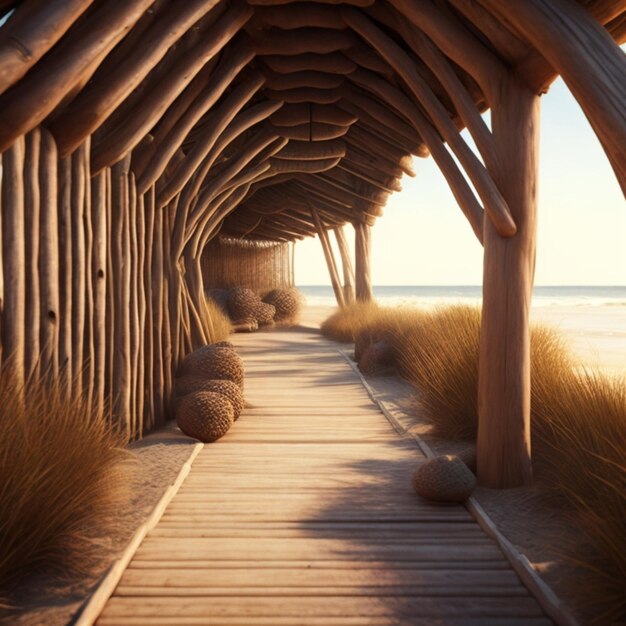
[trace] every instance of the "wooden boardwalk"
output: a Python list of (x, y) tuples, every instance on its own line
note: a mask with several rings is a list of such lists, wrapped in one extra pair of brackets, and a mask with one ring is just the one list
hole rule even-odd
[(410, 476), (422, 456), (414, 441), (400, 438), (368, 396), (358, 378), (331, 343), (305, 331), (239, 335), (236, 340), (246, 364), (246, 398), (254, 407), (248, 408), (225, 438), (202, 449), (189, 475), (157, 525), (144, 540), (97, 623), (101, 625), (210, 625), (319, 626), (404, 625), (547, 626), (551, 623), (517, 577), (492, 540), (488, 539), (464, 507), (430, 504), (417, 498), (410, 487)]

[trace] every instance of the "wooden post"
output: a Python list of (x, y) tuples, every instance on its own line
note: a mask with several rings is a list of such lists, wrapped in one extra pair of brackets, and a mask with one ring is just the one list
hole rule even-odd
[(145, 223), (145, 257), (143, 282), (146, 310), (144, 329), (144, 343), (145, 383), (145, 414), (144, 421), (147, 428), (154, 428), (156, 414), (154, 364), (155, 359), (154, 350), (154, 331), (153, 302), (151, 285), (152, 275), (152, 260), (155, 218), (155, 190), (152, 186), (144, 195)]
[(26, 273), (25, 286), (26, 290), (25, 311), (26, 315), (25, 324), (25, 376), (27, 380), (35, 379), (38, 375), (40, 363), (40, 335), (39, 331), (40, 321), (39, 307), (40, 303), (40, 288), (38, 263), (39, 251), (40, 203), (40, 192), (39, 175), (41, 134), (39, 129), (35, 129), (26, 136), (26, 149), (24, 167), (24, 202), (25, 224), (25, 269)]
[(52, 380), (57, 380), (59, 373), (59, 250), (59, 241), (57, 196), (58, 158), (55, 141), (49, 132), (43, 128), (41, 138), (39, 177), (40, 193), (40, 238), (39, 251), (40, 303), (40, 323), (41, 371), (46, 373)]
[(9, 363), (16, 382), (19, 386), (24, 383), (25, 337), (25, 240), (24, 207), (24, 176), (25, 142), (24, 137), (20, 137), (2, 154), (3, 179), (2, 184), (2, 242), (4, 285), (4, 295), (2, 325), (3, 363)]
[(137, 274), (136, 278), (137, 306), (138, 317), (137, 322), (138, 363), (137, 368), (137, 419), (139, 426), (138, 435), (143, 436), (145, 427), (144, 418), (147, 380), (145, 375), (147, 371), (145, 345), (146, 301), (144, 286), (144, 276), (146, 235), (145, 206), (144, 196), (140, 195), (137, 199)]
[(83, 386), (85, 398), (89, 405), (93, 406), (95, 383), (95, 359), (94, 326), (95, 320), (94, 309), (95, 303), (94, 284), (94, 277), (92, 272), (94, 251), (93, 246), (93, 229), (91, 205), (90, 164), (90, 144), (91, 138), (87, 137), (84, 143), (84, 152), (82, 162), (85, 180), (83, 222), (85, 254), (85, 318), (83, 364)]
[(71, 226), (72, 270), (72, 287), (71, 291), (72, 309), (71, 324), (73, 368), (72, 393), (77, 394), (83, 394), (83, 379), (85, 362), (84, 355), (84, 345), (86, 310), (86, 258), (84, 224), (86, 179), (85, 178), (84, 160), (86, 156), (86, 147), (84, 143), (71, 155)]
[(152, 298), (153, 340), (153, 370), (155, 405), (156, 409), (155, 420), (161, 423), (165, 418), (165, 364), (163, 338), (165, 325), (163, 311), (164, 306), (163, 265), (163, 234), (165, 209), (156, 209), (154, 202), (154, 188), (152, 194), (152, 205), (154, 209), (154, 224), (152, 240), (151, 294)]
[(366, 302), (372, 300), (372, 292), (370, 272), (371, 237), (370, 226), (361, 222), (354, 223), (355, 235), (355, 270), (356, 292), (356, 300)]
[(479, 421), (477, 447), (479, 484), (494, 488), (516, 487), (529, 484), (532, 478), (530, 449), (530, 353), (529, 316), (535, 267), (537, 164), (539, 119), (539, 97), (510, 77), (503, 84), (491, 113), (493, 134), (498, 154), (498, 170), (491, 172), (512, 212), (518, 231), (512, 238), (500, 237), (490, 219), (484, 219), (484, 257), (483, 302), (479, 375)]
[(107, 267), (107, 172), (103, 170), (91, 180), (91, 216), (93, 231), (93, 250), (91, 271), (93, 287), (93, 332), (94, 354), (94, 403), (100, 413), (104, 410), (106, 383), (106, 356), (107, 352), (106, 329), (106, 301)]
[(344, 296), (347, 304), (352, 304), (355, 300), (354, 275), (354, 271), (347, 242), (344, 231), (343, 226), (341, 226), (334, 229), (335, 236), (337, 241), (342, 262), (344, 285)]
[(72, 232), (71, 177), (72, 170), (71, 165), (71, 157), (67, 157), (59, 161), (58, 196), (58, 215), (60, 258), (59, 270), (60, 282), (60, 311), (59, 344), (59, 363), (64, 375), (66, 385), (69, 392), (73, 375), (72, 344), (72, 274), (73, 270), (72, 257)]
[(114, 290), (114, 340), (110, 348), (114, 351), (114, 365), (112, 373), (112, 399), (115, 416), (125, 428), (127, 433), (132, 435), (131, 407), (132, 368), (130, 334), (130, 301), (131, 279), (130, 256), (130, 236), (128, 179), (130, 156), (129, 155), (111, 167), (111, 243), (112, 271)]
[(319, 239), (324, 253), (334, 293), (339, 307), (344, 308), (346, 303), (341, 285), (337, 268), (334, 256), (327, 231), (323, 225), (316, 210), (310, 206), (311, 215), (314, 221)]
[(130, 324), (129, 328), (131, 357), (131, 370), (129, 380), (131, 388), (131, 415), (133, 436), (141, 437), (141, 427), (139, 411), (140, 402), (139, 397), (140, 392), (139, 385), (139, 354), (140, 350), (139, 337), (140, 331), (138, 293), (139, 266), (137, 220), (137, 197), (134, 173), (130, 172), (128, 178), (129, 199), (128, 212), (129, 238), (129, 255), (128, 260), (130, 272), (130, 298), (129, 302), (130, 314)]

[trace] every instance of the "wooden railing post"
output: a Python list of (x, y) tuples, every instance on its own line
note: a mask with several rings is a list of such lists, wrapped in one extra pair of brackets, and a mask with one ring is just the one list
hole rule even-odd
[(508, 238), (499, 237), (491, 220), (484, 218), (484, 269), (482, 325), (480, 343), (479, 387), (479, 420), (477, 446), (479, 484), (494, 488), (514, 487), (529, 484), (532, 478), (530, 436), (530, 350), (529, 315), (534, 277), (536, 236), (538, 130), (539, 126), (539, 97), (510, 77), (503, 84), (499, 96), (492, 109), (492, 129), (498, 155), (498, 170), (491, 173), (510, 208), (517, 227), (516, 235)]

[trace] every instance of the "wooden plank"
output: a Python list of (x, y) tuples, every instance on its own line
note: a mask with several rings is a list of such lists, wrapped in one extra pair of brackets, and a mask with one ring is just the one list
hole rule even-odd
[(320, 568), (284, 569), (268, 568), (261, 569), (213, 569), (209, 570), (181, 569), (174, 571), (168, 568), (147, 570), (128, 569), (119, 584), (128, 591), (121, 595), (130, 595), (130, 589), (153, 587), (160, 590), (169, 589), (234, 588), (238, 587), (255, 588), (290, 587), (297, 589), (301, 587), (331, 588), (342, 587), (368, 587), (371, 594), (375, 588), (400, 585), (404, 587), (449, 588), (484, 589), (489, 596), (491, 588), (500, 590), (514, 587), (522, 589), (514, 572), (498, 570), (427, 570), (414, 568), (377, 570), (363, 569), (324, 569)]
[(242, 616), (271, 617), (319, 615), (326, 617), (344, 617), (348, 616), (371, 617), (379, 616), (405, 618), (417, 615), (424, 617), (542, 617), (541, 611), (533, 599), (523, 597), (507, 598), (481, 598), (478, 603), (473, 596), (449, 598), (444, 603), (438, 598), (395, 597), (391, 596), (361, 597), (357, 601), (349, 597), (324, 597), (323, 604), (318, 597), (296, 597), (287, 602), (281, 597), (240, 597), (236, 598), (188, 597), (183, 600), (176, 598), (134, 598), (113, 596), (104, 611), (104, 616), (129, 617), (159, 616), (194, 617), (231, 617)]

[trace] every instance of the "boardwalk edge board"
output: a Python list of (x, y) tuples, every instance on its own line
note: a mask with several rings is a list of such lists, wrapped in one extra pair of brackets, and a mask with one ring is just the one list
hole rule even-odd
[[(541, 577), (533, 565), (498, 529), (493, 521), (475, 498), (471, 496), (465, 504), (465, 508), (469, 511), (486, 534), (494, 540), (511, 566), (548, 616), (559, 626), (580, 626), (580, 624), (557, 596), (552, 589)], [(436, 456), (430, 447), (415, 433), (403, 427), (394, 416), (385, 403), (367, 381), (345, 350), (338, 348), (336, 349), (359, 377), (370, 398), (376, 404), (397, 433), (405, 437), (410, 436), (428, 459)]]
[(83, 606), (73, 622), (73, 626), (92, 626), (98, 618), (117, 586), (128, 565), (134, 556), (149, 531), (155, 527), (160, 520), (167, 507), (180, 488), (190, 471), (194, 460), (205, 445), (199, 442), (194, 445), (190, 455), (181, 468), (174, 482), (169, 485), (146, 521), (137, 529), (121, 556), (113, 562)]

